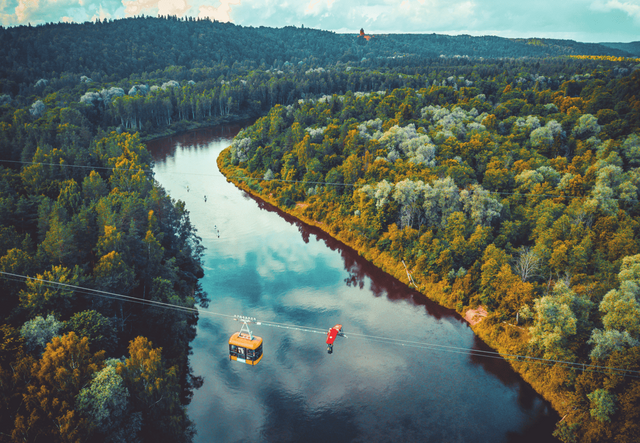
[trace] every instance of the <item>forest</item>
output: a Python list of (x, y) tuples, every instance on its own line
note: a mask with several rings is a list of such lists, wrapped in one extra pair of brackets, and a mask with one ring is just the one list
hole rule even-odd
[(352, 35), (292, 26), (281, 28), (245, 27), (203, 19), (173, 17), (143, 17), (121, 20), (107, 20), (77, 24), (64, 23), (6, 28), (0, 27), (0, 92), (24, 96), (23, 85), (37, 82), (41, 78), (58, 77), (64, 72), (87, 76), (95, 81), (118, 80), (134, 74), (148, 75), (171, 66), (182, 66), (210, 77), (224, 67), (232, 68), (236, 65), (269, 66), (281, 69), (285, 63), (305, 65), (309, 68), (325, 67), (341, 62), (393, 63), (404, 57), (428, 59), (441, 57), (540, 57), (567, 55), (606, 55), (624, 57), (640, 55), (637, 47), (630, 45), (606, 46), (569, 40), (539, 39), (509, 39), (492, 36), (477, 37), (428, 34), (387, 34), (375, 36), (368, 41), (357, 37), (358, 29), (354, 29)]
[[(189, 369), (188, 356), (199, 315), (192, 309), (209, 301), (197, 280), (203, 276), (202, 245), (183, 202), (173, 200), (155, 180), (145, 139), (235, 119), (261, 117), (218, 158), (221, 170), (239, 186), (326, 230), (386, 271), (406, 281), (404, 262), (422, 293), (462, 314), (482, 307), (488, 314), (473, 330), (502, 354), (520, 354), (564, 362), (551, 367), (515, 361), (512, 366), (554, 405), (562, 417), (555, 434), (563, 441), (637, 441), (640, 437), (640, 295), (640, 205), (640, 62), (622, 49), (560, 40), (523, 41), (488, 37), (429, 35), (389, 35), (364, 38), (304, 28), (247, 28), (205, 20), (141, 17), (127, 20), (0, 28), (0, 301), (0, 441), (192, 441), (195, 431), (185, 411), (192, 391), (202, 383)], [(180, 312), (158, 309), (151, 302), (164, 302), (185, 308)], [(577, 369), (577, 363), (602, 368), (590, 371)]]
[[(550, 400), (563, 417), (554, 434), (564, 442), (638, 441), (640, 414), (640, 298), (639, 197), (640, 175), (640, 70), (620, 75), (620, 67), (601, 65), (592, 71), (561, 82), (555, 89), (528, 76), (498, 76), (484, 84), (455, 75), (426, 87), (327, 95), (272, 108), (269, 114), (239, 134), (218, 162), (224, 173), (243, 188), (326, 230), (381, 268), (407, 282), (405, 264), (421, 292), (462, 314), (479, 307), (489, 314), (474, 330), (505, 355), (524, 355), (555, 363), (551, 368), (529, 361), (511, 363), (522, 375)], [(590, 365), (585, 371), (576, 364)]]

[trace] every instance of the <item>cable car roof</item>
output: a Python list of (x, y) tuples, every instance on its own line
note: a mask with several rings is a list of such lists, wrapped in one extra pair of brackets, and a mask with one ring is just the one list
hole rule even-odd
[(238, 346), (250, 349), (256, 349), (261, 345), (263, 341), (261, 337), (253, 336), (253, 340), (246, 334), (238, 332), (233, 334), (229, 340), (229, 344)]

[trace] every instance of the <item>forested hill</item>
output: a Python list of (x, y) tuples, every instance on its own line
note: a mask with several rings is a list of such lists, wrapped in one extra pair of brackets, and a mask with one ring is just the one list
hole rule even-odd
[(636, 42), (624, 43), (599, 43), (602, 45), (608, 47), (625, 51), (636, 56), (640, 56), (640, 41), (634, 41)]
[(628, 52), (616, 48), (565, 40), (531, 39), (509, 39), (492, 36), (478, 37), (429, 34), (391, 34), (375, 35), (368, 41), (358, 36), (355, 28), (353, 34), (342, 34), (305, 28), (288, 27), (282, 28), (246, 27), (206, 20), (141, 17), (137, 18), (79, 24), (54, 24), (0, 28), (0, 77), (3, 81), (2, 92), (16, 94), (18, 84), (58, 75), (63, 72), (85, 75), (95, 79), (106, 76), (126, 77), (137, 72), (151, 72), (162, 69), (169, 65), (183, 66), (189, 69), (209, 67), (220, 62), (231, 66), (235, 63), (265, 65), (281, 68), (285, 62), (315, 66), (324, 66), (338, 62), (359, 62), (380, 59), (395, 60), (409, 56), (423, 58), (464, 56), (473, 57), (540, 57), (564, 55), (596, 55), (629, 56)]

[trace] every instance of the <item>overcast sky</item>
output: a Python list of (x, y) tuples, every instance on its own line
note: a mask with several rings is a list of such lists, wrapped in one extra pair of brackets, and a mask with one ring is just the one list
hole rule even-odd
[(104, 18), (114, 19), (139, 15), (172, 15), (214, 18), (219, 21), (229, 21), (239, 25), (280, 27), (290, 25), (310, 27), (344, 33), (357, 33), (362, 26), (367, 33), (432, 33), (486, 35), (496, 35), (504, 37), (539, 37), (569, 39), (585, 42), (627, 42), (640, 40), (640, 0), (537, 0), (533, 1), (501, 0), (0, 0), (0, 21), (3, 26), (52, 22), (81, 22)]

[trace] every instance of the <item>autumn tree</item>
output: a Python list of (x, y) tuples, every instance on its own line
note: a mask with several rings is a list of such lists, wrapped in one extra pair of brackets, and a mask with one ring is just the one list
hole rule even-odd
[(162, 348), (154, 348), (149, 340), (143, 337), (138, 337), (129, 343), (129, 356), (126, 361), (117, 366), (117, 372), (122, 378), (126, 387), (131, 395), (133, 410), (142, 412), (142, 425), (141, 434), (146, 439), (179, 440), (193, 433), (192, 425), (186, 415), (185, 409), (180, 402), (180, 387), (178, 383), (176, 367), (165, 368), (161, 356)]
[(42, 439), (53, 442), (79, 442), (84, 440), (88, 433), (88, 423), (75, 411), (75, 398), (82, 388), (91, 378), (92, 374), (101, 369), (104, 351), (93, 354), (89, 353), (88, 338), (79, 338), (73, 331), (61, 337), (56, 337), (48, 344), (41, 358), (32, 368), (33, 383), (27, 386), (26, 391), (23, 395), (23, 408), (16, 416), (12, 438), (16, 440), (33, 440)]
[(68, 316), (73, 309), (76, 299), (76, 294), (72, 286), (81, 286), (83, 281), (79, 267), (77, 266), (73, 269), (69, 269), (62, 266), (53, 266), (50, 271), (46, 271), (42, 274), (37, 274), (35, 278), (26, 280), (26, 289), (20, 291), (19, 295), (21, 308), (29, 312), (30, 316), (49, 314), (55, 312), (59, 313), (63, 316)]

